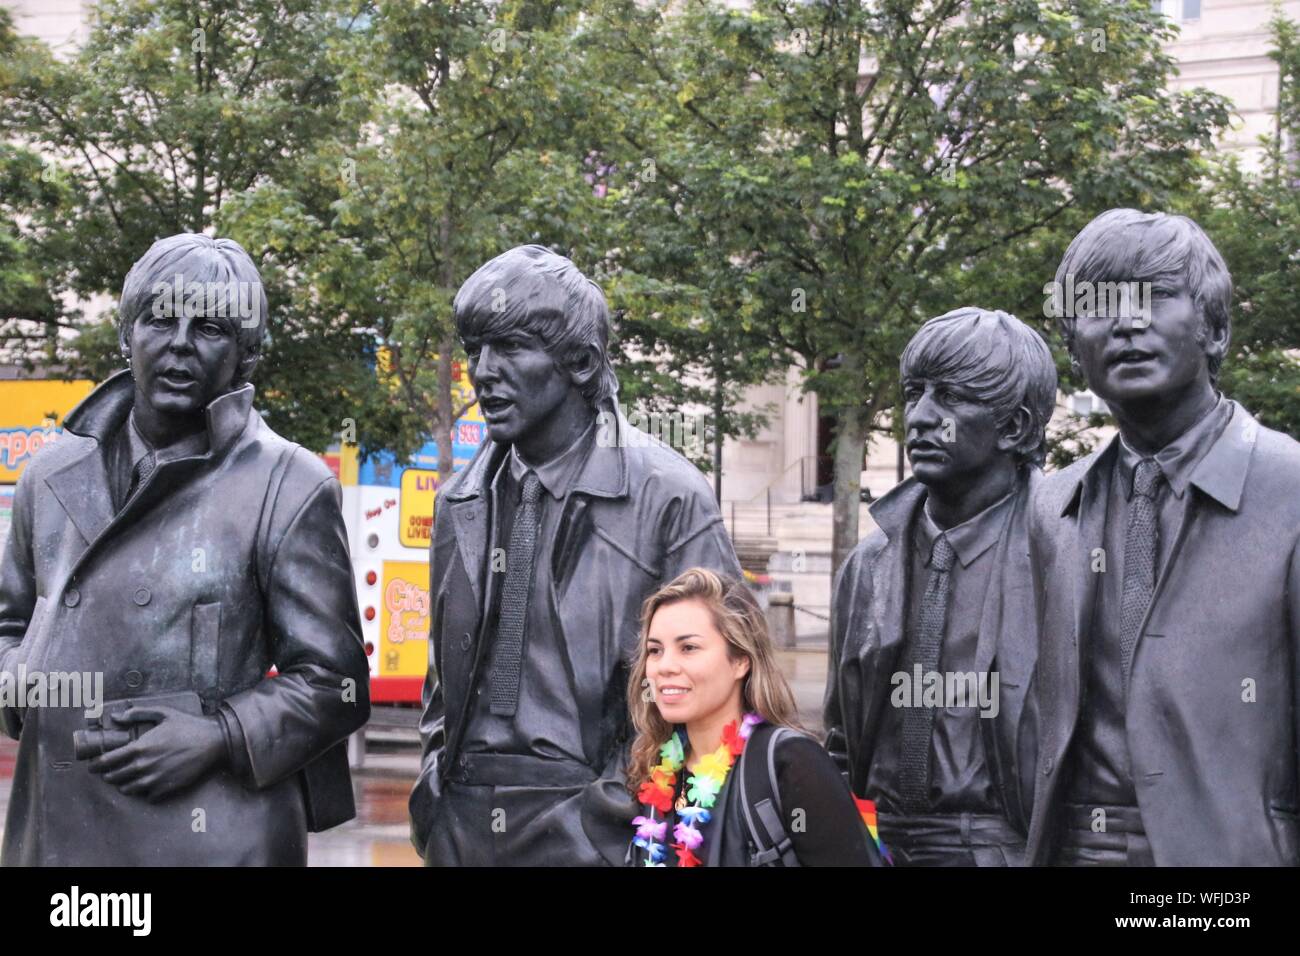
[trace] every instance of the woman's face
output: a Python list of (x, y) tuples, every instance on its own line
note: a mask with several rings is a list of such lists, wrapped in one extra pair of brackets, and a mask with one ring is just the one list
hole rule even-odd
[(730, 658), (726, 640), (715, 627), (711, 613), (701, 601), (689, 599), (659, 607), (652, 619), (647, 636), (646, 672), (653, 698), (663, 719), (673, 724), (687, 724), (709, 718), (721, 711), (738, 713), (741, 707), (741, 682), (749, 670), (749, 659), (742, 657)]

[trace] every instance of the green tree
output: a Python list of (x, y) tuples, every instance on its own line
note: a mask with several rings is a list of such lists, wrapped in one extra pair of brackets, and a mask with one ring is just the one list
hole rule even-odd
[(1269, 56), (1279, 65), (1279, 102), (1276, 133), (1262, 139), (1263, 155), (1258, 170), (1246, 170), (1236, 156), (1225, 157), (1187, 211), (1201, 222), (1225, 258), (1234, 279), (1234, 303), (1231, 351), (1223, 367), (1220, 385), (1226, 393), (1239, 400), (1269, 426), (1300, 437), (1300, 365), (1294, 352), (1300, 344), (1300, 231), (1300, 35), (1296, 23), (1277, 13), (1270, 26), (1274, 44)]
[[(608, 0), (598, 4), (616, 113), (630, 118), (623, 139), (655, 163), (661, 175), (642, 187), (638, 212), (658, 202), (689, 211), (677, 243), (699, 242), (697, 223), (706, 223), (717, 260), (741, 266), (754, 303), (744, 347), (762, 354), (777, 349), (797, 363), (825, 411), (836, 416), (834, 564), (856, 544), (860, 469), (868, 430), (897, 404), (897, 355), (920, 321), (979, 295), (986, 306), (1003, 306), (1007, 286), (1040, 289), (1052, 271), (1029, 275), (1017, 251), (1054, 226), (1119, 204), (1158, 205), (1196, 180), (1198, 152), (1227, 117), (1223, 101), (1203, 91), (1170, 93), (1171, 60), (1159, 47), (1173, 29), (1143, 1), (955, 0), (803, 3), (759, 0), (743, 11), (704, 1), (667, 5)], [(798, 289), (803, 291), (805, 311), (793, 309)], [(640, 234), (640, 222), (629, 225), (629, 244)], [(673, 234), (659, 231), (654, 241), (673, 243)]]
[[(155, 239), (178, 232), (213, 230), (226, 202), (261, 183), (289, 177), (320, 137), (340, 134), (345, 117), (335, 61), (354, 39), (354, 17), (335, 0), (105, 0), (92, 8), (88, 42), (67, 61), (55, 59), (45, 45), (0, 31), (7, 49), (0, 72), (0, 137), (8, 143), (0, 152), (0, 274), (0, 321), (13, 359), (66, 364), (75, 373), (101, 378), (121, 365), (112, 322), (67, 303), (118, 295), (126, 271)], [(311, 447), (323, 447), (338, 429), (339, 392), (367, 402), (376, 390), (366, 387), (366, 341), (338, 323), (318, 322), (312, 310), (283, 293), (283, 277), (267, 242), (250, 242), (249, 250), (262, 264), (272, 309), (272, 337), (257, 376), (260, 406), (278, 429)], [(383, 407), (368, 418), (385, 421)]]

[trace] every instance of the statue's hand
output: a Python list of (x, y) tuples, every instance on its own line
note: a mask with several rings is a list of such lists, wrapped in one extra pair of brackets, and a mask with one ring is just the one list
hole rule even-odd
[(155, 726), (141, 734), (139, 739), (93, 759), (88, 767), (125, 794), (143, 796), (152, 803), (190, 786), (220, 764), (225, 754), (225, 739), (218, 717), (192, 715), (164, 706), (151, 707), (132, 707), (111, 719), (124, 727), (138, 722), (157, 722)]

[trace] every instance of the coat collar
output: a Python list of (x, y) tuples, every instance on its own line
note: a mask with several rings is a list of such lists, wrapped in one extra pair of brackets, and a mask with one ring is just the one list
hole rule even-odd
[[(1238, 510), (1259, 428), (1257, 420), (1233, 400), (1226, 400), (1229, 407), (1227, 424), (1191, 472), (1189, 482), (1231, 511)], [(1117, 433), (1102, 451), (1096, 454), (1086, 466), (1066, 499), (1061, 511), (1062, 516), (1076, 512), (1086, 484), (1091, 498), (1104, 471), (1112, 467), (1119, 453), (1120, 437)]]
[(912, 475), (870, 506), (869, 511), (878, 528), (891, 542), (897, 540), (899, 535), (905, 534), (910, 525), (916, 509), (921, 506), (928, 490)]
[[(134, 402), (135, 384), (130, 370), (126, 369), (114, 374), (98, 386), (67, 415), (64, 424), (65, 431), (95, 439), (101, 446), (120, 429), (129, 416)], [(216, 458), (224, 455), (243, 431), (252, 406), (255, 391), (251, 383), (217, 397), (204, 409), (210, 449)]]
[[(574, 476), (570, 491), (605, 498), (624, 498), (628, 496), (629, 480), (626, 446), (631, 427), (610, 399), (597, 414), (595, 422), (595, 439), (585, 460)], [(443, 495), (448, 502), (463, 502), (487, 497), (493, 480), (511, 446), (498, 444), (489, 438), (485, 440), (474, 458), (451, 487), (444, 490)], [(640, 442), (641, 436), (631, 436)], [(654, 440), (645, 435), (645, 441)]]
[[(95, 542), (115, 520), (104, 456), (99, 451), (127, 421), (134, 399), (134, 382), (128, 370), (115, 374), (93, 390), (65, 419), (64, 430), (78, 436), (93, 439), (97, 444), (45, 477), (46, 484), (67, 513), (70, 520), (89, 545)], [(158, 468), (147, 482), (139, 497), (160, 480), (160, 473), (173, 468), (182, 468), (225, 455), (248, 424), (253, 396), (253, 386), (247, 385), (214, 399), (207, 407), (208, 451), (202, 455), (173, 460)], [(123, 513), (136, 504), (134, 500)]]

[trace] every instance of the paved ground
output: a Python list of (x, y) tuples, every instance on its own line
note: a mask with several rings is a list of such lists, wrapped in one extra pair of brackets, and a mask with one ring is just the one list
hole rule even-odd
[[(407, 798), (418, 771), (418, 745), (411, 733), (378, 733), (368, 746), (364, 769), (353, 774), (357, 795), (358, 817), (346, 824), (310, 838), (309, 859), (312, 866), (415, 866), (421, 863), (408, 840)], [(802, 721), (809, 730), (820, 731), (820, 710), (826, 672), (826, 656), (823, 648), (812, 647), (778, 653), (779, 661), (794, 690)], [(17, 743), (6, 739), (0, 741), (0, 835), (8, 803)]]

